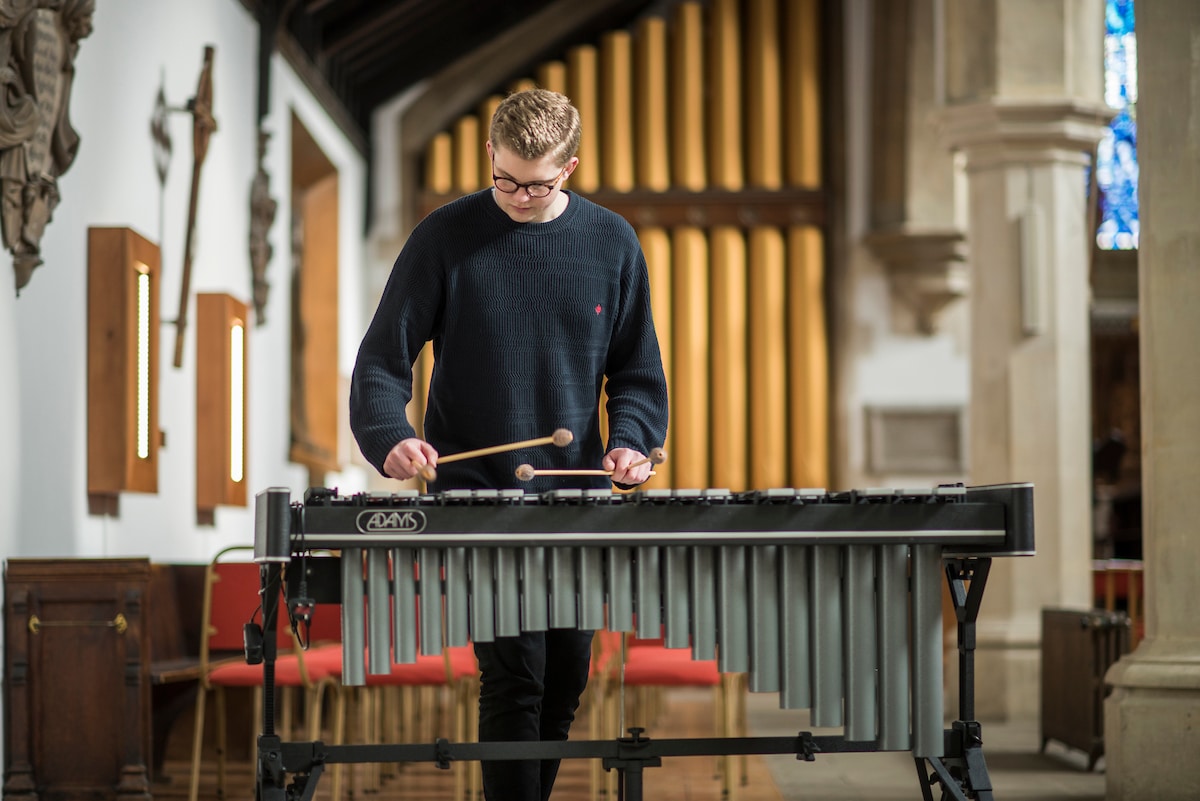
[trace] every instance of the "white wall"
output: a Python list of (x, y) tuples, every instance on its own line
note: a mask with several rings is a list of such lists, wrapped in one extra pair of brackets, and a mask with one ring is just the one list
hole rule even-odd
[[(293, 109), (340, 172), (340, 372), (348, 375), (362, 327), (359, 273), (363, 257), (365, 162), (280, 57), (273, 59), (267, 169), (279, 208), (271, 233), (274, 250), (268, 277), (271, 285), (266, 324), (249, 330), (248, 508), (219, 507), (214, 526), (197, 526), (195, 507), (195, 314), (190, 312), (182, 369), (172, 364), (185, 232), (192, 166), (192, 121), (187, 113), (173, 113), (168, 121), (174, 149), (164, 193), (155, 174), (149, 119), (161, 80), (170, 106), (182, 107), (195, 92), (205, 44), (214, 44), (214, 111), (217, 121), (201, 176), (191, 287), (193, 292), (227, 292), (251, 304), (248, 246), (249, 188), (256, 167), (257, 24), (237, 0), (126, 0), (98, 4), (92, 35), (80, 43), (70, 116), (82, 139), (78, 158), (59, 183), (62, 199), (41, 243), (44, 262), (18, 299), (0, 299), (0, 483), (7, 497), (0, 505), (0, 556), (148, 556), (157, 561), (204, 561), (226, 544), (253, 542), (253, 494), (269, 486), (289, 486), (297, 497), (306, 484), (306, 472), (288, 462), (290, 235), (290, 115)], [(160, 422), (167, 444), (160, 454), (157, 494), (122, 493), (118, 517), (90, 517), (87, 506), (86, 239), (88, 226), (129, 226), (162, 246)], [(329, 481), (352, 492), (365, 478), (352, 467)], [(5, 251), (1, 287), (11, 286), (10, 258)]]

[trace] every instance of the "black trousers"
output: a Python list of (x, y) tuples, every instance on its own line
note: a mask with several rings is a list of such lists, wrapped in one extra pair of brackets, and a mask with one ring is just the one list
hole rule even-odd
[[(572, 629), (557, 629), (544, 632), (527, 632), (515, 637), (502, 637), (488, 643), (474, 643), (481, 674), (479, 741), (542, 741), (566, 740), (589, 675), (592, 632)], [(485, 761), (481, 763), (485, 801), (548, 801), (559, 766), (559, 760), (510, 761)]]

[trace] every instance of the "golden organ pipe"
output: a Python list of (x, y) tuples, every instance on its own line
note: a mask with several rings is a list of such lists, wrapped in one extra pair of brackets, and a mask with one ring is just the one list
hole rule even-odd
[(829, 487), (828, 465), (829, 395), (824, 306), (824, 257), (822, 232), (813, 226), (793, 226), (788, 233), (788, 335), (790, 359), (788, 370), (791, 402), (790, 461), (789, 471), (792, 487)]
[(750, 294), (753, 311), (750, 332), (750, 376), (751, 382), (750, 413), (750, 432), (753, 457), (751, 461), (751, 484), (756, 488), (787, 486), (786, 465), (787, 420), (786, 405), (786, 330), (784, 241), (778, 229), (761, 225), (750, 231)]
[(639, 25), (635, 41), (635, 61), (636, 151), (635, 166), (639, 188), (661, 191), (670, 187), (670, 161), (668, 104), (667, 33), (665, 20), (658, 17), (645, 18)]
[(474, 191), (478, 188), (478, 177), (480, 168), (479, 137), (479, 119), (470, 115), (460, 118), (455, 127), (454, 144), (454, 177), (455, 189), (462, 194)]
[(570, 178), (572, 186), (582, 192), (593, 192), (600, 187), (600, 165), (601, 153), (598, 141), (599, 130), (598, 67), (598, 50), (592, 46), (578, 46), (569, 50), (567, 64), (568, 96), (579, 111), (581, 118), (581, 140), (578, 154), (580, 159), (579, 165)]
[(671, 72), (672, 148), (671, 159), (673, 174), (673, 185), (691, 190), (699, 191), (706, 188), (704, 141), (704, 88), (702, 7), (695, 2), (686, 2), (676, 6), (674, 18), (675, 27), (672, 33)]
[(601, 165), (602, 181), (605, 188), (625, 192), (630, 191), (634, 187), (632, 42), (630, 34), (623, 30), (607, 33), (602, 39), (601, 52), (600, 99), (601, 115)]

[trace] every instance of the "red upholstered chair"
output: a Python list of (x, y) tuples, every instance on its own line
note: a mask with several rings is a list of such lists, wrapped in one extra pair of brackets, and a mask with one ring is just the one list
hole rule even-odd
[[(262, 623), (260, 567), (249, 559), (253, 549), (249, 546), (232, 546), (217, 553), (206, 568), (199, 653), (200, 675), (195, 709), (189, 801), (197, 801), (203, 752), (206, 707), (209, 694), (213, 696), (217, 721), (217, 796), (224, 799), (227, 746), (226, 715), (226, 688), (252, 688), (255, 719), (251, 739), (262, 730), (261, 713), (263, 702), (263, 665), (249, 665), (245, 662), (243, 632), (244, 625), (253, 619)], [(303, 691), (308, 739), (317, 739), (320, 731), (322, 694), (333, 681), (330, 672), (322, 667), (307, 665), (290, 629), (281, 595), (276, 631), (266, 633), (276, 638), (278, 656), (275, 665), (275, 685), (289, 694), (296, 690)], [(282, 708), (281, 731), (291, 731), (291, 705), (286, 698)]]
[[(618, 697), (612, 690), (614, 683), (619, 681), (619, 670), (624, 634), (601, 629), (596, 631), (593, 640), (588, 682), (581, 706), (587, 713), (589, 738), (595, 741), (615, 736), (620, 720), (610, 718), (613, 714), (612, 706), (609, 702), (610, 695)], [(591, 798), (595, 801), (606, 784), (602, 772), (602, 759), (591, 759), (590, 778)]]
[[(367, 674), (365, 687), (341, 687), (337, 719), (354, 720), (357, 739), (365, 743), (416, 741), (413, 731), (418, 720), (431, 728), (427, 739), (446, 734), (459, 742), (474, 734), (473, 722), (477, 711), (478, 669), (472, 645), (447, 648), (437, 655), (418, 654), (415, 663), (393, 663), (388, 674)], [(340, 682), (343, 670), (343, 650), (341, 642), (312, 648), (306, 655), (306, 663)], [(340, 634), (341, 606), (320, 604), (313, 617), (312, 641), (316, 644), (330, 629), (329, 620), (336, 620)], [(449, 732), (433, 732), (437, 715), (435, 699), (424, 690), (447, 692), (453, 716)], [(377, 765), (369, 764), (352, 773), (351, 792), (355, 794), (361, 772), (367, 789), (377, 789), (381, 780)], [(453, 767), (455, 778), (455, 798), (463, 798), (466, 792), (467, 777), (463, 763), (456, 762)], [(420, 714), (407, 714), (403, 707), (413, 705), (413, 695), (418, 695), (417, 702), (423, 708)], [(334, 798), (342, 786), (340, 766), (334, 766)], [(359, 658), (367, 665), (369, 653), (365, 649)], [(342, 742), (340, 731), (334, 735)]]
[[(620, 691), (622, 687), (632, 690), (637, 700), (629, 707), (638, 711), (638, 718), (627, 721), (627, 725), (649, 726), (661, 712), (662, 690), (679, 687), (712, 688), (717, 737), (745, 736), (744, 675), (719, 673), (716, 660), (695, 660), (690, 648), (667, 648), (662, 638), (644, 639), (628, 636), (626, 640), (623, 655), (617, 668), (619, 679), (610, 683), (608, 718), (617, 720), (621, 709)], [(734, 781), (733, 757), (725, 756), (718, 759), (718, 766), (723, 783), (722, 798), (736, 801), (738, 782)], [(740, 770), (742, 784), (746, 782), (745, 765), (742, 760)]]

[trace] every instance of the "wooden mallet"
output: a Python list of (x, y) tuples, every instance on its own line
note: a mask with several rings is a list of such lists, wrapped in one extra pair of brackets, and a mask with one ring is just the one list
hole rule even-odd
[[(439, 456), (438, 463), (449, 463), (466, 459), (530, 447), (552, 444), (562, 448), (574, 441), (572, 431), (561, 428), (554, 431), (552, 435), (522, 441), (470, 450), (444, 456)], [(428, 482), (435, 481), (437, 476), (436, 471), (432, 466), (425, 464), (418, 469), (418, 473)]]
[[(522, 464), (517, 468), (516, 473), (517, 478), (522, 481), (528, 481), (539, 476), (611, 476), (613, 471), (598, 469), (536, 469), (527, 464)], [(629, 467), (633, 467), (648, 463), (661, 464), (666, 461), (667, 456), (665, 451), (661, 448), (654, 448), (648, 456), (636, 462), (631, 463)], [(651, 471), (649, 475), (656, 475), (655, 471)]]

